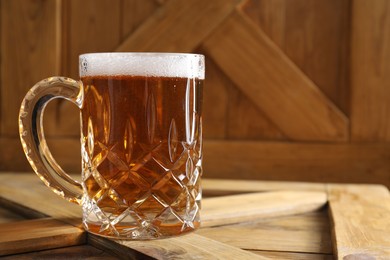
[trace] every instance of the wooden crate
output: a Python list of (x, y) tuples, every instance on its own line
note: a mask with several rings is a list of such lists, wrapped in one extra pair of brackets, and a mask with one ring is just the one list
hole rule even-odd
[[(81, 208), (58, 197), (42, 184), (34, 174), (3, 173), (0, 178), (0, 255), (7, 259), (54, 257), (70, 259), (91, 258), (98, 259), (279, 259), (390, 259), (390, 192), (383, 186), (374, 185), (320, 184), (255, 181), (205, 180), (203, 184), (205, 197), (202, 202), (202, 227), (194, 233), (173, 238), (150, 241), (130, 241), (109, 239), (86, 233), (81, 227)], [(29, 219), (23, 220), (21, 216)]]
[[(21, 0), (0, 0), (1, 17), (0, 22), (0, 171), (29, 171), (30, 167), (24, 157), (19, 143), (17, 117), (21, 100), (30, 87), (43, 78), (56, 75), (78, 78), (78, 55), (85, 52), (128, 51), (200, 52), (205, 54), (207, 59), (204, 104), (205, 169), (208, 177), (337, 182), (381, 183), (390, 187), (390, 101), (390, 50), (389, 46), (390, 6), (387, 0), (218, 0), (171, 0), (73, 0), (43, 1)], [(49, 143), (56, 158), (65, 169), (75, 172), (80, 170), (79, 118), (77, 109), (69, 103), (61, 101), (50, 104), (45, 115), (45, 127)], [(236, 155), (240, 160), (226, 159)], [(227, 165), (222, 171), (220, 165)]]

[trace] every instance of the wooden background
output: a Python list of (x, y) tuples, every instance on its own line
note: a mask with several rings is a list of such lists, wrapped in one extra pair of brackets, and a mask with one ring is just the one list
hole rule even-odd
[[(206, 83), (204, 91), (204, 177), (275, 180), (382, 183), (390, 186), (390, 3), (386, 0), (243, 0), (144, 0), (70, 0), (0, 0), (1, 15), (0, 24), (0, 98), (1, 102), (0, 125), (0, 171), (31, 171), (22, 151), (18, 136), (17, 116), (21, 100), (29, 88), (39, 80), (54, 75), (78, 77), (78, 55), (87, 52), (112, 51), (141, 51), (196, 52), (205, 54), (207, 58)], [(67, 171), (80, 172), (79, 119), (77, 108), (68, 102), (60, 101), (49, 105), (45, 115), (46, 134), (54, 156)]]

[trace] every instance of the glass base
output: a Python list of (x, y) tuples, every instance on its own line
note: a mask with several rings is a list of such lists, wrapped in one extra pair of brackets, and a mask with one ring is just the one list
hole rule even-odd
[(194, 231), (200, 227), (200, 222), (182, 223), (180, 225), (176, 224), (159, 226), (154, 225), (145, 221), (140, 225), (136, 225), (129, 223), (128, 224), (124, 223), (121, 225), (112, 226), (105, 229), (105, 225), (98, 223), (83, 222), (84, 226), (87, 231), (100, 236), (118, 239), (133, 240), (147, 240), (160, 239), (172, 237), (186, 234)]

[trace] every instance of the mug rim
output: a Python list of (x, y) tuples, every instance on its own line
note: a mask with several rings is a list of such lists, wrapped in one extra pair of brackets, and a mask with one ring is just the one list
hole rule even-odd
[(177, 52), (179, 53), (171, 52), (92, 52), (90, 53), (84, 53), (79, 55), (79, 58), (95, 56), (137, 56), (158, 57), (194, 57), (202, 58), (206, 57), (202, 54), (194, 53), (189, 53)]

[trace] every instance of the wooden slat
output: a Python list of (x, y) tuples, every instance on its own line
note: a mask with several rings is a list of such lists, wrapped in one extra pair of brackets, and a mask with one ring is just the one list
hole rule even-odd
[[(286, 191), (275, 191), (277, 192), (255, 193), (213, 198), (207, 198), (202, 200), (202, 226), (223, 225), (256, 219), (260, 217), (269, 217), (282, 216), (312, 211), (319, 209), (326, 203), (326, 196), (324, 192)], [(0, 174), (0, 197), (12, 202), (16, 203), (35, 210), (52, 217), (58, 218), (75, 225), (80, 225), (81, 207), (63, 200), (49, 189), (33, 174), (21, 174), (17, 175), (7, 174)], [(240, 205), (240, 210), (231, 206), (232, 205)], [(14, 190), (18, 190), (18, 194), (15, 194)]]
[(288, 252), (268, 251), (250, 251), (252, 252), (268, 258), (270, 259), (274, 259), (281, 260), (279, 259), (288, 260), (298, 260), (296, 259), (303, 260), (334, 260), (334, 258), (332, 254), (323, 254), (303, 253), (294, 253)]
[[(256, 142), (234, 141), (220, 141), (204, 140), (204, 177), (209, 178), (259, 180), (272, 180), (357, 183), (381, 183), (390, 187), (390, 145), (386, 143), (365, 143), (341, 144), (307, 143)], [(22, 151), (19, 138), (12, 139), (0, 138), (0, 169), (4, 171), (32, 171), (28, 164)], [(63, 163), (59, 164), (66, 170), (76, 173), (80, 172), (80, 143), (78, 139), (65, 138), (55, 140), (50, 147), (55, 158)]]
[(368, 2), (363, 0), (355, 0), (352, 5), (351, 46), (351, 132), (352, 140), (361, 141), (390, 141), (390, 122), (389, 118), (390, 112), (390, 50), (389, 46), (390, 34), (390, 5), (388, 0), (377, 0), (372, 2)]
[(198, 231), (197, 234), (243, 249), (252, 251), (257, 250), (261, 250), (285, 252), (315, 253), (332, 254), (332, 248), (329, 224), (329, 220), (327, 216), (327, 209), (322, 211), (308, 214), (293, 216), (274, 218), (268, 218), (264, 219), (260, 217), (255, 221), (248, 223), (242, 223), (234, 225), (219, 227), (203, 228)]
[[(60, 74), (77, 80), (79, 77), (78, 69), (79, 55), (83, 53), (96, 52), (108, 52), (114, 50), (121, 40), (121, 0), (101, 0), (97, 2), (93, 0), (79, 1), (63, 1), (64, 10), (62, 14), (63, 18), (62, 33), (63, 39), (63, 60)], [(65, 136), (79, 139), (80, 133), (80, 123), (79, 110), (73, 103), (62, 100), (56, 100), (51, 102), (45, 112), (44, 128), (47, 136), (63, 137)]]
[(1, 79), (1, 100), (0, 104), (1, 112), (0, 118), (1, 118), (0, 130), (3, 135), (12, 136), (18, 136), (18, 129), (17, 120), (21, 102), (28, 89), (41, 79), (58, 74), (60, 61), (59, 52), (59, 47), (60, 39), (56, 31), (60, 15), (59, 1), (25, 1), (21, 0), (11, 1), (2, 0), (1, 5), (1, 34), (0, 41), (1, 65), (0, 69)]
[(120, 45), (116, 50), (119, 51), (153, 51), (176, 52), (192, 52), (201, 42), (205, 37), (215, 29), (235, 7), (239, 0), (228, 0), (230, 1), (220, 0), (211, 1), (203, 0), (188, 0), (184, 6), (181, 0), (171, 0), (166, 3), (157, 11)]
[(78, 56), (83, 53), (90, 52), (106, 52), (113, 51), (120, 42), (121, 40), (121, 0), (99, 0), (98, 4), (93, 0), (80, 1), (76, 0), (72, 0), (70, 1), (66, 1), (69, 6), (69, 11), (67, 21), (69, 24), (68, 46), (67, 47), (70, 51), (66, 61), (68, 70), (65, 71), (65, 75), (77, 78), (79, 77), (78, 67)]
[(203, 89), (203, 117), (202, 122), (204, 137), (208, 138), (221, 139), (226, 138), (228, 117), (227, 119), (229, 104), (228, 89), (233, 87), (229, 79), (223, 74), (215, 63), (207, 56), (205, 58), (207, 79)]
[(269, 142), (215, 141), (205, 140), (204, 145), (204, 177), (211, 178), (251, 179), (301, 181), (359, 183), (381, 183), (390, 187), (390, 147), (388, 143), (344, 144), (304, 143), (289, 143)]
[(142, 1), (134, 0), (122, 0), (121, 13), (121, 39), (123, 40), (127, 38), (132, 33), (145, 21), (163, 4), (158, 2), (154, 0), (146, 0)]
[(103, 238), (96, 236), (92, 236), (89, 238), (90, 244), (98, 247), (104, 245), (104, 249), (119, 254), (123, 253), (124, 248), (119, 248), (122, 246), (135, 250), (156, 259), (219, 259), (223, 260), (228, 259), (268, 259), (268, 258), (260, 256), (220, 242), (192, 233), (184, 236), (158, 240), (144, 241), (137, 241), (115, 240), (116, 244), (108, 244), (105, 240), (104, 242), (98, 241)]
[(293, 190), (296, 191), (319, 191), (326, 192), (325, 184), (317, 183), (291, 182), (266, 181), (246, 180), (234, 180), (214, 179), (210, 179), (206, 178), (202, 180), (202, 190), (204, 195), (209, 196), (217, 196), (256, 192), (267, 191)]
[(326, 192), (289, 191), (277, 191), (275, 192), (255, 193), (227, 196), (212, 198), (207, 198), (202, 201), (202, 227), (217, 226), (237, 223), (254, 220), (261, 218), (266, 218), (298, 214), (318, 210), (326, 204), (327, 201)]
[(78, 227), (81, 227), (81, 207), (62, 199), (49, 189), (43, 183), (33, 172), (29, 174), (1, 174), (0, 177), (1, 182), (0, 189), (0, 197), (6, 200), (28, 208), (31, 208), (48, 216), (54, 217)]
[(296, 140), (346, 141), (348, 137), (348, 121), (344, 114), (335, 106), (295, 64), (291, 62), (281, 50), (243, 13), (238, 10), (228, 17), (206, 40), (202, 45), (208, 53), (239, 88), (289, 137)]
[(349, 46), (350, 0), (318, 0), (314, 1), (300, 0), (289, 1), (283, 0), (259, 0), (255, 1), (246, 1), (243, 10), (265, 33), (314, 83), (345, 113), (349, 113), (349, 99), (348, 72), (349, 61), (348, 58)]
[[(228, 98), (227, 125), (226, 133), (227, 131), (227, 139), (236, 140), (284, 140), (288, 139), (284, 133), (275, 125), (271, 118), (268, 118), (264, 112), (255, 104), (234, 84), (230, 83), (230, 87), (228, 89)], [(206, 80), (206, 88), (210, 84), (212, 89), (214, 87), (207, 77)], [(212, 104), (219, 102), (219, 99), (215, 99)], [(207, 116), (208, 111), (205, 109), (205, 116)], [(204, 125), (206, 126), (206, 121)], [(214, 101), (218, 100), (218, 102)]]
[(10, 224), (8, 223), (0, 225), (0, 255), (4, 255), (21, 253), (61, 247), (63, 247), (84, 244), (86, 241), (86, 234), (84, 230), (70, 225), (60, 221), (48, 218), (49, 219), (44, 219), (21, 221), (17, 222), (17, 224)]
[(382, 186), (356, 185), (329, 185), (328, 188), (330, 213), (332, 221), (333, 242), (335, 247), (335, 254), (338, 259), (387, 259), (390, 255), (390, 197), (389, 190)]
[(0, 259), (5, 260), (18, 260), (39, 259), (71, 259), (71, 260), (75, 259), (98, 260), (117, 260), (118, 258), (94, 247), (87, 245), (80, 246), (74, 246), (62, 248), (45, 250), (41, 251), (5, 256)]

